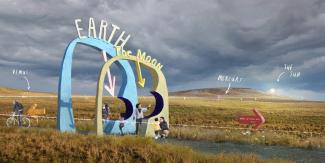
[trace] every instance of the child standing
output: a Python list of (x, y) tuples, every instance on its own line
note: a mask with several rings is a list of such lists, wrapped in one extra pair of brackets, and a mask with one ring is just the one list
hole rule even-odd
[(124, 136), (123, 129), (125, 125), (124, 115), (126, 114), (122, 113), (120, 115), (119, 124), (119, 128), (122, 136)]
[(160, 123), (158, 118), (155, 118), (155, 121), (153, 125), (154, 125), (153, 128), (154, 126), (154, 131), (155, 135), (154, 138), (157, 139), (159, 138), (159, 133), (161, 129), (160, 127)]

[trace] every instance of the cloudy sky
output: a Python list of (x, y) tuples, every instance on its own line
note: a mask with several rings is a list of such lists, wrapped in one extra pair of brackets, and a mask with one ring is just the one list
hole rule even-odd
[[(274, 88), (278, 94), (308, 99), (325, 100), (325, 36), (325, 0), (206, 0), (202, 1), (194, 0), (105, 0), (67, 0), (63, 1), (51, 0), (0, 0), (0, 86), (26, 89), (26, 83), (22, 76), (13, 75), (12, 70), (17, 69), (28, 70), (28, 77), (32, 90), (39, 91), (57, 91), (59, 71), (65, 49), (69, 42), (78, 36), (74, 24), (74, 19), (78, 18), (82, 19), (82, 27), (87, 29), (89, 17), (93, 17), (98, 27), (101, 19), (117, 25), (132, 36), (125, 47), (134, 51), (139, 48), (156, 58), (164, 65), (163, 70), (166, 76), (170, 91), (196, 88), (217, 87), (227, 87), (229, 83), (216, 80), (219, 75), (239, 76), (245, 79), (240, 83), (232, 83), (232, 87), (247, 87), (266, 91)], [(81, 94), (91, 94), (95, 92), (97, 79), (99, 70), (103, 63), (100, 52), (86, 46), (79, 46), (75, 51), (73, 67), (73, 92)], [(302, 73), (299, 78), (290, 77), (288, 73), (281, 77), (280, 83), (276, 81), (279, 74), (283, 72), (284, 64), (293, 64), (293, 71)], [(114, 71), (115, 76), (119, 77), (118, 71)]]

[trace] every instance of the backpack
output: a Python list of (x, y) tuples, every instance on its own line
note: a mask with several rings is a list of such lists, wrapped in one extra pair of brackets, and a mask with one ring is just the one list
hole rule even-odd
[(24, 108), (24, 106), (20, 103), (18, 103), (18, 106), (20, 110), (23, 110)]
[(18, 112), (22, 113), (24, 108), (22, 104), (18, 102), (17, 102), (14, 107), (16, 113), (17, 112)]

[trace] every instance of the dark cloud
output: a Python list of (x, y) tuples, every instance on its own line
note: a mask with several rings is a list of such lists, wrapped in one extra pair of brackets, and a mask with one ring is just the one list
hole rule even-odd
[[(0, 61), (1, 71), (8, 71), (7, 67), (23, 67), (32, 70), (36, 78), (45, 79), (49, 78), (54, 79), (58, 78), (62, 58), (66, 47), (71, 40), (77, 36), (74, 26), (74, 18), (81, 18), (83, 27), (87, 28), (88, 17), (94, 17), (97, 24), (103, 19), (118, 25), (123, 30), (132, 35), (126, 47), (134, 51), (139, 48), (156, 58), (164, 65), (163, 71), (166, 75), (171, 89), (216, 86), (216, 78), (218, 74), (234, 74), (245, 77), (247, 81), (240, 86), (266, 88), (274, 82), (283, 64), (294, 64), (302, 73), (300, 80), (287, 80), (282, 83), (282, 87), (291, 89), (317, 91), (325, 92), (324, 81), (324, 67), (325, 33), (325, 3), (321, 0), (276, 0), (272, 1), (262, 0), (235, 1), (221, 0), (194, 1), (184, 0), (177, 1), (167, 0), (162, 1), (154, 0), (126, 1), (111, 0), (77, 1), (73, 0), (57, 1), (51, 0), (45, 1), (7, 0), (0, 2)], [(95, 83), (97, 79), (99, 70), (102, 64), (100, 52), (91, 48), (79, 45), (75, 52), (73, 76), (76, 82), (81, 82), (85, 81)], [(56, 89), (56, 83), (41, 89), (50, 90)], [(1, 83), (6, 86), (10, 83)]]

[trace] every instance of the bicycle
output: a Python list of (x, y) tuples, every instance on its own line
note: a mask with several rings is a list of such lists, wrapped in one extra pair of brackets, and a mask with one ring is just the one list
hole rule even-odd
[[(12, 126), (18, 125), (19, 127), (19, 115), (16, 115), (14, 111), (8, 119), (7, 119), (6, 123), (7, 127), (14, 127)], [(28, 128), (30, 127), (30, 119), (25, 116), (21, 115), (22, 116), (21, 118), (21, 122), (22, 124), (20, 126)]]

